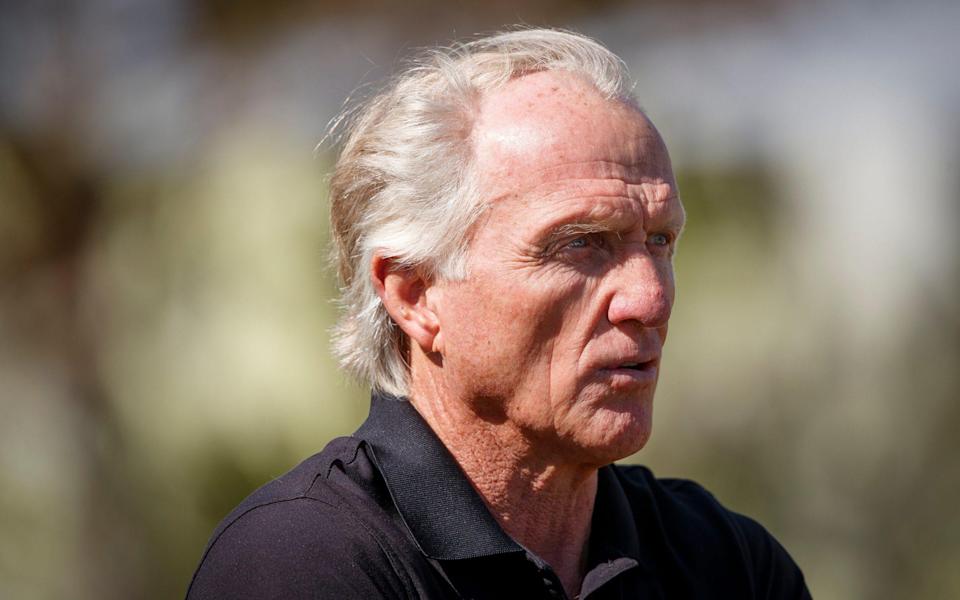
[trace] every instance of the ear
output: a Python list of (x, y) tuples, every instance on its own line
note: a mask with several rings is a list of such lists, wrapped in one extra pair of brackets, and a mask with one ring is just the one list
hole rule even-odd
[(427, 299), (431, 285), (418, 270), (398, 267), (391, 259), (375, 254), (371, 262), (371, 281), (389, 315), (405, 334), (426, 353), (439, 351), (440, 333), (439, 320), (432, 303)]

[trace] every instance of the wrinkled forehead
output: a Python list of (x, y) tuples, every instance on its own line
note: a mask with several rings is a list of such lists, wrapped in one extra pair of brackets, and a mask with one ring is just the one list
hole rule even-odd
[(571, 73), (554, 71), (528, 74), (483, 98), (472, 136), (475, 157), (474, 168), (485, 197), (490, 199), (567, 176), (625, 178), (636, 181), (663, 181), (673, 184), (673, 176), (667, 151), (656, 129), (638, 109), (627, 103), (602, 97), (589, 82)]

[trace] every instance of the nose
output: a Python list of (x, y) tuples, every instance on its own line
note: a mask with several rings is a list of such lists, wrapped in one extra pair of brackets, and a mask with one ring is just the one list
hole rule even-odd
[(608, 319), (613, 324), (635, 321), (647, 328), (658, 328), (666, 326), (671, 313), (674, 297), (674, 282), (672, 266), (670, 262), (657, 259), (645, 253), (632, 256), (623, 263), (611, 274), (613, 290), (608, 309)]

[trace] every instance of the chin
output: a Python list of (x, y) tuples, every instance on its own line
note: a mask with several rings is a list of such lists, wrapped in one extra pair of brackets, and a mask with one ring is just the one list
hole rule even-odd
[(648, 407), (642, 410), (625, 412), (610, 411), (596, 415), (594, 421), (576, 435), (575, 442), (585, 462), (591, 463), (599, 467), (630, 456), (640, 451), (646, 444), (652, 432), (652, 410)]

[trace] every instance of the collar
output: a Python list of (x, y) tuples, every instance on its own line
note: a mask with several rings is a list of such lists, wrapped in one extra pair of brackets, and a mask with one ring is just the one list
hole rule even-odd
[(504, 532), (447, 449), (408, 400), (374, 392), (369, 417), (354, 435), (367, 443), (401, 517), (423, 553), (431, 558), (442, 560), (465, 559), (523, 551), (522, 547)]
[[(402, 519), (423, 553), (428, 557), (441, 560), (466, 559), (526, 551), (503, 531), (448, 450), (409, 401), (386, 394), (373, 393), (369, 416), (354, 435), (366, 442)], [(607, 466), (600, 469), (588, 557), (590, 567), (582, 591), (598, 587), (619, 573), (637, 566), (641, 561), (641, 548), (632, 508), (613, 467)]]
[(644, 560), (633, 509), (612, 465), (607, 465), (598, 471), (597, 493), (591, 525), (591, 532), (587, 559), (588, 569), (581, 586), (581, 597), (585, 597), (621, 573), (638, 566), (648, 567), (648, 561)]

